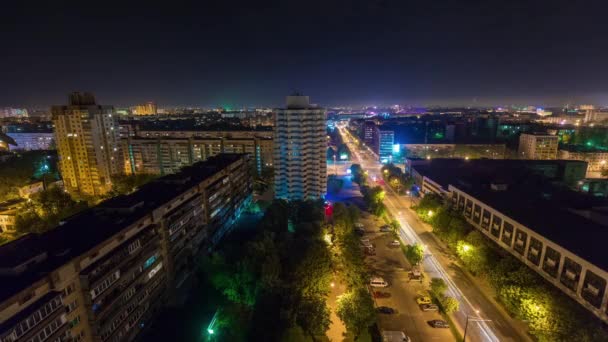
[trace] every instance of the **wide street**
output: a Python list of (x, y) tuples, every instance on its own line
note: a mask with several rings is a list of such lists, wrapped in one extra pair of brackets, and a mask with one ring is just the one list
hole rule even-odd
[[(463, 334), (469, 316), (467, 334), (467, 341), (530, 341), (529, 337), (525, 333), (525, 326), (509, 317), (504, 310), (491, 300), (487, 296), (473, 279), (456, 264), (448, 252), (446, 246), (431, 233), (429, 226), (420, 221), (414, 212), (410, 209), (411, 199), (407, 197), (398, 195), (388, 186), (384, 186), (386, 194), (385, 204), (389, 212), (397, 219), (401, 226), (400, 237), (403, 242), (409, 244), (416, 242), (426, 247), (426, 253), (423, 262), (423, 268), (428, 278), (441, 277), (448, 285), (448, 294), (460, 301), (460, 310), (453, 315), (459, 329)], [(353, 163), (359, 163), (364, 170), (368, 171), (370, 178), (374, 176), (381, 178), (380, 170), (381, 166), (371, 151), (360, 153), (351, 136), (343, 128), (339, 131), (352, 153), (351, 159)]]

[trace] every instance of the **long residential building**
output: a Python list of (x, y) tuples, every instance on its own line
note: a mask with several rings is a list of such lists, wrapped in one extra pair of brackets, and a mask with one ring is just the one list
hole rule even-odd
[(229, 230), (251, 198), (252, 184), (247, 154), (221, 154), (182, 169), (179, 173), (162, 177), (145, 185), (132, 194), (116, 197), (70, 218), (54, 229), (41, 234), (30, 234), (0, 247), (0, 332), (0, 342), (25, 341), (29, 342), (56, 341), (132, 341), (153, 320), (158, 310), (171, 301), (174, 293), (185, 284), (185, 280), (195, 267), (195, 257), (219, 241)]
[(256, 137), (248, 138), (200, 138), (196, 137), (182, 138), (152, 138), (130, 137), (121, 140), (125, 169), (126, 174), (158, 174), (163, 175), (177, 172), (181, 168), (199, 161), (203, 161), (220, 153), (248, 153), (259, 174), (263, 167), (273, 167), (273, 142), (271, 138), (260, 138)]
[(459, 163), (439, 160), (434, 164), (413, 166), (417, 173), (423, 175), (424, 180), (450, 203), (453, 209), (463, 214), (467, 221), (501, 248), (505, 250), (602, 320), (608, 323), (608, 254), (604, 245), (608, 238), (608, 230), (606, 214), (594, 208), (598, 200), (554, 185), (555, 179), (548, 178), (534, 170), (517, 167), (511, 168), (467, 167), (465, 163)]

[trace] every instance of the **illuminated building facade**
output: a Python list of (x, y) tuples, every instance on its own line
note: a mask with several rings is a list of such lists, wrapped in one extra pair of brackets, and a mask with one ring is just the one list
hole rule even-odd
[(263, 167), (273, 167), (273, 142), (271, 138), (153, 138), (130, 137), (121, 141), (126, 174), (158, 174), (163, 175), (177, 172), (183, 167), (199, 161), (203, 161), (212, 156), (222, 153), (248, 153), (251, 157), (251, 161), (255, 167), (257, 172), (261, 173)]
[(287, 97), (287, 107), (282, 109), (277, 109), (275, 127), (274, 146), (275, 190), (276, 197), (289, 200), (312, 199), (320, 198), (325, 195), (327, 174), (326, 165), (326, 110), (310, 104), (308, 96), (295, 95)]
[(53, 106), (51, 110), (55, 132), (55, 140), (59, 156), (59, 165), (65, 187), (69, 192), (84, 195), (96, 196), (104, 194), (111, 189), (111, 177), (123, 171), (122, 160), (119, 147), (118, 123), (112, 106), (97, 105), (94, 96), (89, 93), (73, 93), (70, 97), (70, 103), (66, 106)]
[(541, 133), (523, 133), (520, 135), (518, 153), (520, 158), (525, 159), (530, 159), (549, 160), (557, 158), (558, 142), (558, 135), (553, 135)]
[(157, 107), (155, 103), (153, 102), (147, 102), (147, 103), (135, 106), (133, 110), (133, 114), (138, 115), (156, 115), (157, 113)]
[(379, 157), (379, 161), (382, 163), (391, 163), (393, 155), (394, 135), (394, 131), (384, 129), (380, 127), (377, 127), (376, 138), (375, 150)]
[(0, 289), (0, 342), (29, 341), (77, 341), (114, 342), (135, 340), (164, 305), (171, 303), (178, 289), (186, 286), (188, 278), (195, 268), (197, 258), (226, 234), (250, 201), (252, 190), (252, 184), (247, 154), (226, 154), (213, 157), (206, 161), (187, 167), (178, 174), (162, 177), (131, 194), (110, 199), (69, 219), (63, 224), (42, 234), (29, 234), (0, 247), (0, 280), (4, 284)]

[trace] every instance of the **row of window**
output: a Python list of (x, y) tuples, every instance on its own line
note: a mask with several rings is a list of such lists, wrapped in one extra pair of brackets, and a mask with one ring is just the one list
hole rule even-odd
[(14, 330), (1, 341), (3, 342), (11, 342), (16, 340), (24, 335), (39, 323), (45, 319), (63, 305), (62, 304), (61, 296), (57, 296), (48, 302), (43, 306), (32, 314), (26, 319), (19, 324), (15, 326)]

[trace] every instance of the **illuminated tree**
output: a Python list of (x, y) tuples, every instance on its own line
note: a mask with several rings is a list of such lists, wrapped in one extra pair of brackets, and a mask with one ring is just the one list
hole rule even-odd
[(446, 314), (450, 314), (459, 310), (459, 303), (455, 298), (451, 297), (445, 297), (441, 302), (444, 310)]
[(436, 297), (441, 299), (444, 295), (444, 294), (448, 287), (444, 280), (440, 278), (432, 278), (430, 286), (432, 291)]
[(418, 243), (414, 243), (413, 245), (408, 245), (404, 247), (405, 251), (406, 258), (409, 260), (412, 265), (416, 265), (422, 261), (424, 254), (424, 250), (423, 246), (419, 245)]
[(373, 302), (370, 295), (365, 288), (358, 288), (340, 295), (337, 300), (337, 315), (344, 323), (348, 331), (354, 334), (356, 340), (360, 333), (376, 322), (376, 315)]

